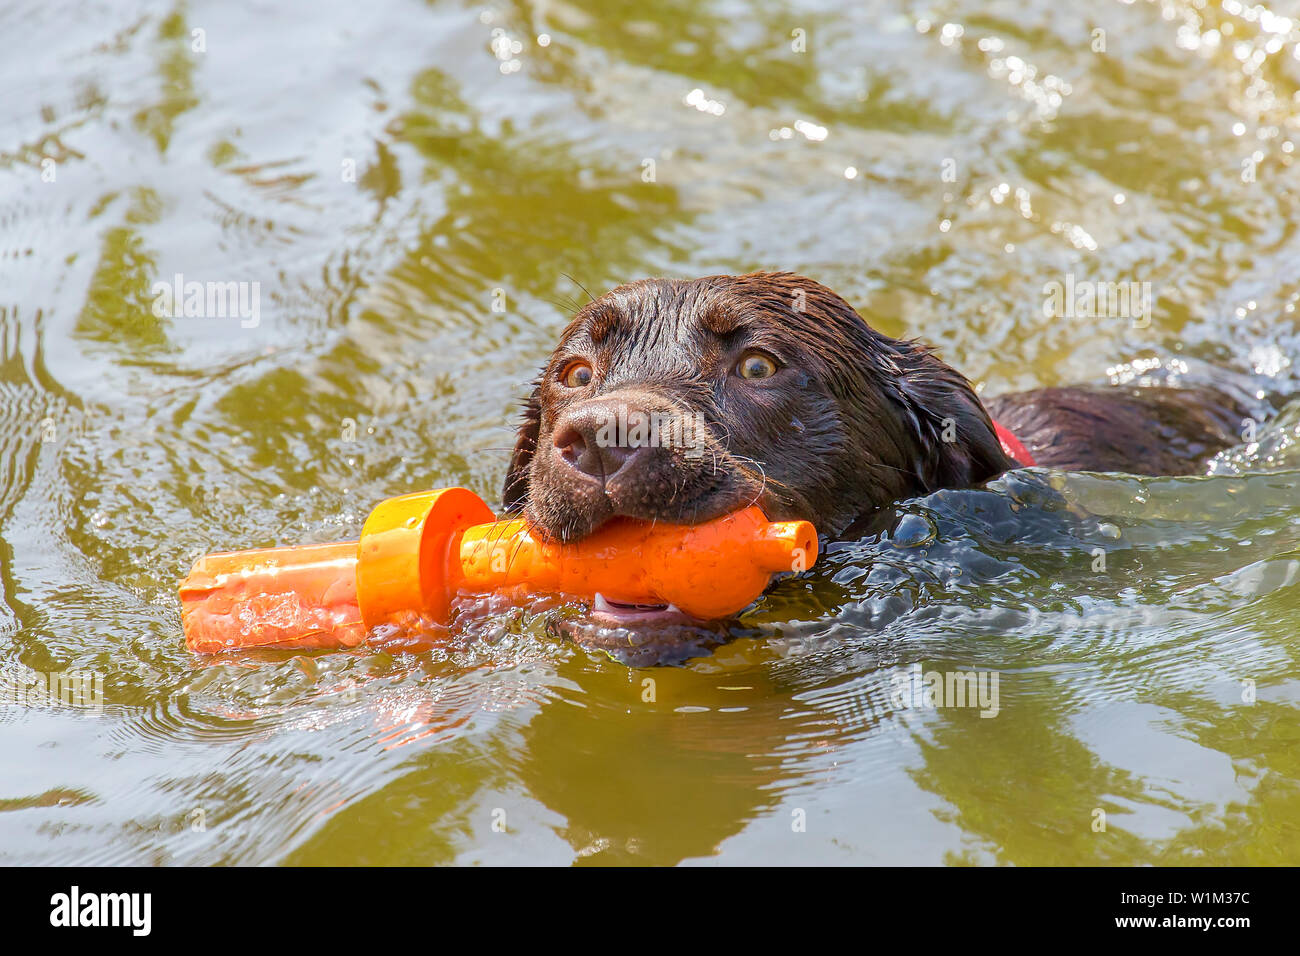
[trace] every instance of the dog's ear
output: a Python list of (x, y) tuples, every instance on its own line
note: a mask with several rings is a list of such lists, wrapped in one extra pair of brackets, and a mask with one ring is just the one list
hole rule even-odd
[(516, 440), (503, 488), (503, 506), (506, 511), (521, 511), (527, 502), (529, 490), (529, 474), (539, 435), (541, 415), (540, 385), (535, 385), (525, 405)]
[(898, 360), (903, 372), (898, 383), (906, 407), (918, 424), (921, 452), (916, 466), (927, 493), (943, 488), (966, 487), (982, 483), (1019, 466), (1003, 450), (987, 411), (966, 378), (933, 355), (928, 347), (912, 341), (899, 343)]

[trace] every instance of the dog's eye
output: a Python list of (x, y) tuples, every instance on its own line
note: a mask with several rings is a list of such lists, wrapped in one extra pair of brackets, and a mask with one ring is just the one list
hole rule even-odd
[(756, 352), (749, 352), (741, 358), (736, 367), (737, 374), (742, 378), (748, 380), (758, 380), (767, 378), (775, 374), (777, 370), (776, 364), (769, 356)]
[(593, 371), (590, 364), (581, 360), (571, 362), (561, 373), (560, 379), (563, 385), (570, 388), (584, 387), (590, 383), (593, 377)]

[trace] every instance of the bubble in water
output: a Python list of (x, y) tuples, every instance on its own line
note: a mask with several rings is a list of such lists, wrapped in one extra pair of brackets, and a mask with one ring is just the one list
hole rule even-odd
[(912, 548), (921, 547), (934, 541), (938, 535), (937, 527), (927, 516), (911, 514), (904, 516), (895, 528), (891, 537), (893, 543), (901, 547)]

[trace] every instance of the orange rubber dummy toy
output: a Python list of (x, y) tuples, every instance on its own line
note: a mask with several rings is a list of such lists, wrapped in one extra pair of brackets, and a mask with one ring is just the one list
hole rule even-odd
[(497, 594), (521, 605), (544, 594), (592, 601), (598, 594), (633, 604), (670, 604), (697, 619), (715, 619), (739, 612), (759, 596), (777, 573), (806, 570), (817, 560), (816, 529), (807, 521), (771, 522), (753, 505), (692, 527), (617, 518), (580, 541), (567, 544), (535, 538), (523, 519), (499, 520), (476, 494), (460, 487), (399, 496), (381, 502), (367, 518), (359, 541), (217, 553), (199, 559), (179, 588), (187, 647), (201, 654), (244, 648), (345, 648), (361, 644), (381, 625), (449, 624), (453, 599), (462, 595)]

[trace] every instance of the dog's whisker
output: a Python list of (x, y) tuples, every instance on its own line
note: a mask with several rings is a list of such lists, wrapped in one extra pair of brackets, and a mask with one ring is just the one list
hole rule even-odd
[(566, 278), (578, 286), (588, 297), (589, 302), (593, 302), (596, 301), (587, 288), (575, 278), (567, 273), (560, 273)]

